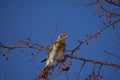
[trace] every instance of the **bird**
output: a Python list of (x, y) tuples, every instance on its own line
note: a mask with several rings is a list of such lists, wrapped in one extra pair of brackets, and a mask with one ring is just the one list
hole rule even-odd
[(57, 64), (62, 61), (64, 54), (66, 50), (66, 46), (65, 41), (67, 37), (67, 34), (62, 34), (58, 36), (57, 40), (52, 46), (49, 52), (48, 53), (48, 54), (47, 58), (42, 61), (46, 61), (46, 63), (45, 67), (38, 77), (38, 79), (45, 78), (47, 78), (50, 70), (52, 69), (50, 68), (52, 68)]

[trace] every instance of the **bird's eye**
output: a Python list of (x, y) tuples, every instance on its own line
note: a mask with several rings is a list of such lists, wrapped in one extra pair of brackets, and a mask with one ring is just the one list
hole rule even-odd
[(62, 37), (63, 37), (63, 35), (59, 36)]

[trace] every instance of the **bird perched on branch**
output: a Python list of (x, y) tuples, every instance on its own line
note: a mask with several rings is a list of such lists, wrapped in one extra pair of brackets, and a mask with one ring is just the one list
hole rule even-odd
[(67, 37), (67, 34), (63, 34), (59, 35), (59, 37), (57, 39), (57, 40), (52, 46), (49, 52), (48, 51), (48, 56), (46, 60), (46, 65), (42, 72), (40, 74), (38, 78), (38, 79), (43, 78), (46, 80), (47, 80), (50, 69), (54, 67), (54, 65), (60, 62), (61, 62), (62, 59), (64, 55), (64, 53), (66, 49), (65, 41)]

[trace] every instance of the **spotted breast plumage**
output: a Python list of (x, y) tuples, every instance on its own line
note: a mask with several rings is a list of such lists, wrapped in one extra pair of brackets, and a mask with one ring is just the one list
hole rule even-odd
[(64, 53), (66, 49), (65, 41), (67, 37), (67, 34), (63, 34), (59, 35), (59, 37), (57, 39), (57, 40), (52, 46), (49, 52), (48, 51), (48, 56), (46, 60), (46, 63), (45, 67), (41, 73), (40, 72), (39, 79), (42, 78), (46, 78), (48, 73), (49, 73), (49, 71), (53, 66), (61, 61), (64, 55)]

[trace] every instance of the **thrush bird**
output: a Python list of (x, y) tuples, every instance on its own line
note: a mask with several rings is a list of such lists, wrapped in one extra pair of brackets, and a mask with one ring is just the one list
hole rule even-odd
[(65, 49), (66, 51), (65, 39), (67, 38), (67, 34), (63, 34), (59, 35), (59, 37), (57, 39), (57, 40), (52, 46), (49, 52), (48, 51), (48, 56), (46, 60), (46, 65), (42, 72), (40, 74), (38, 78), (40, 79), (41, 78), (47, 78), (48, 76), (48, 74), (51, 68), (54, 67), (55, 64), (59, 63), (62, 59), (64, 55)]

